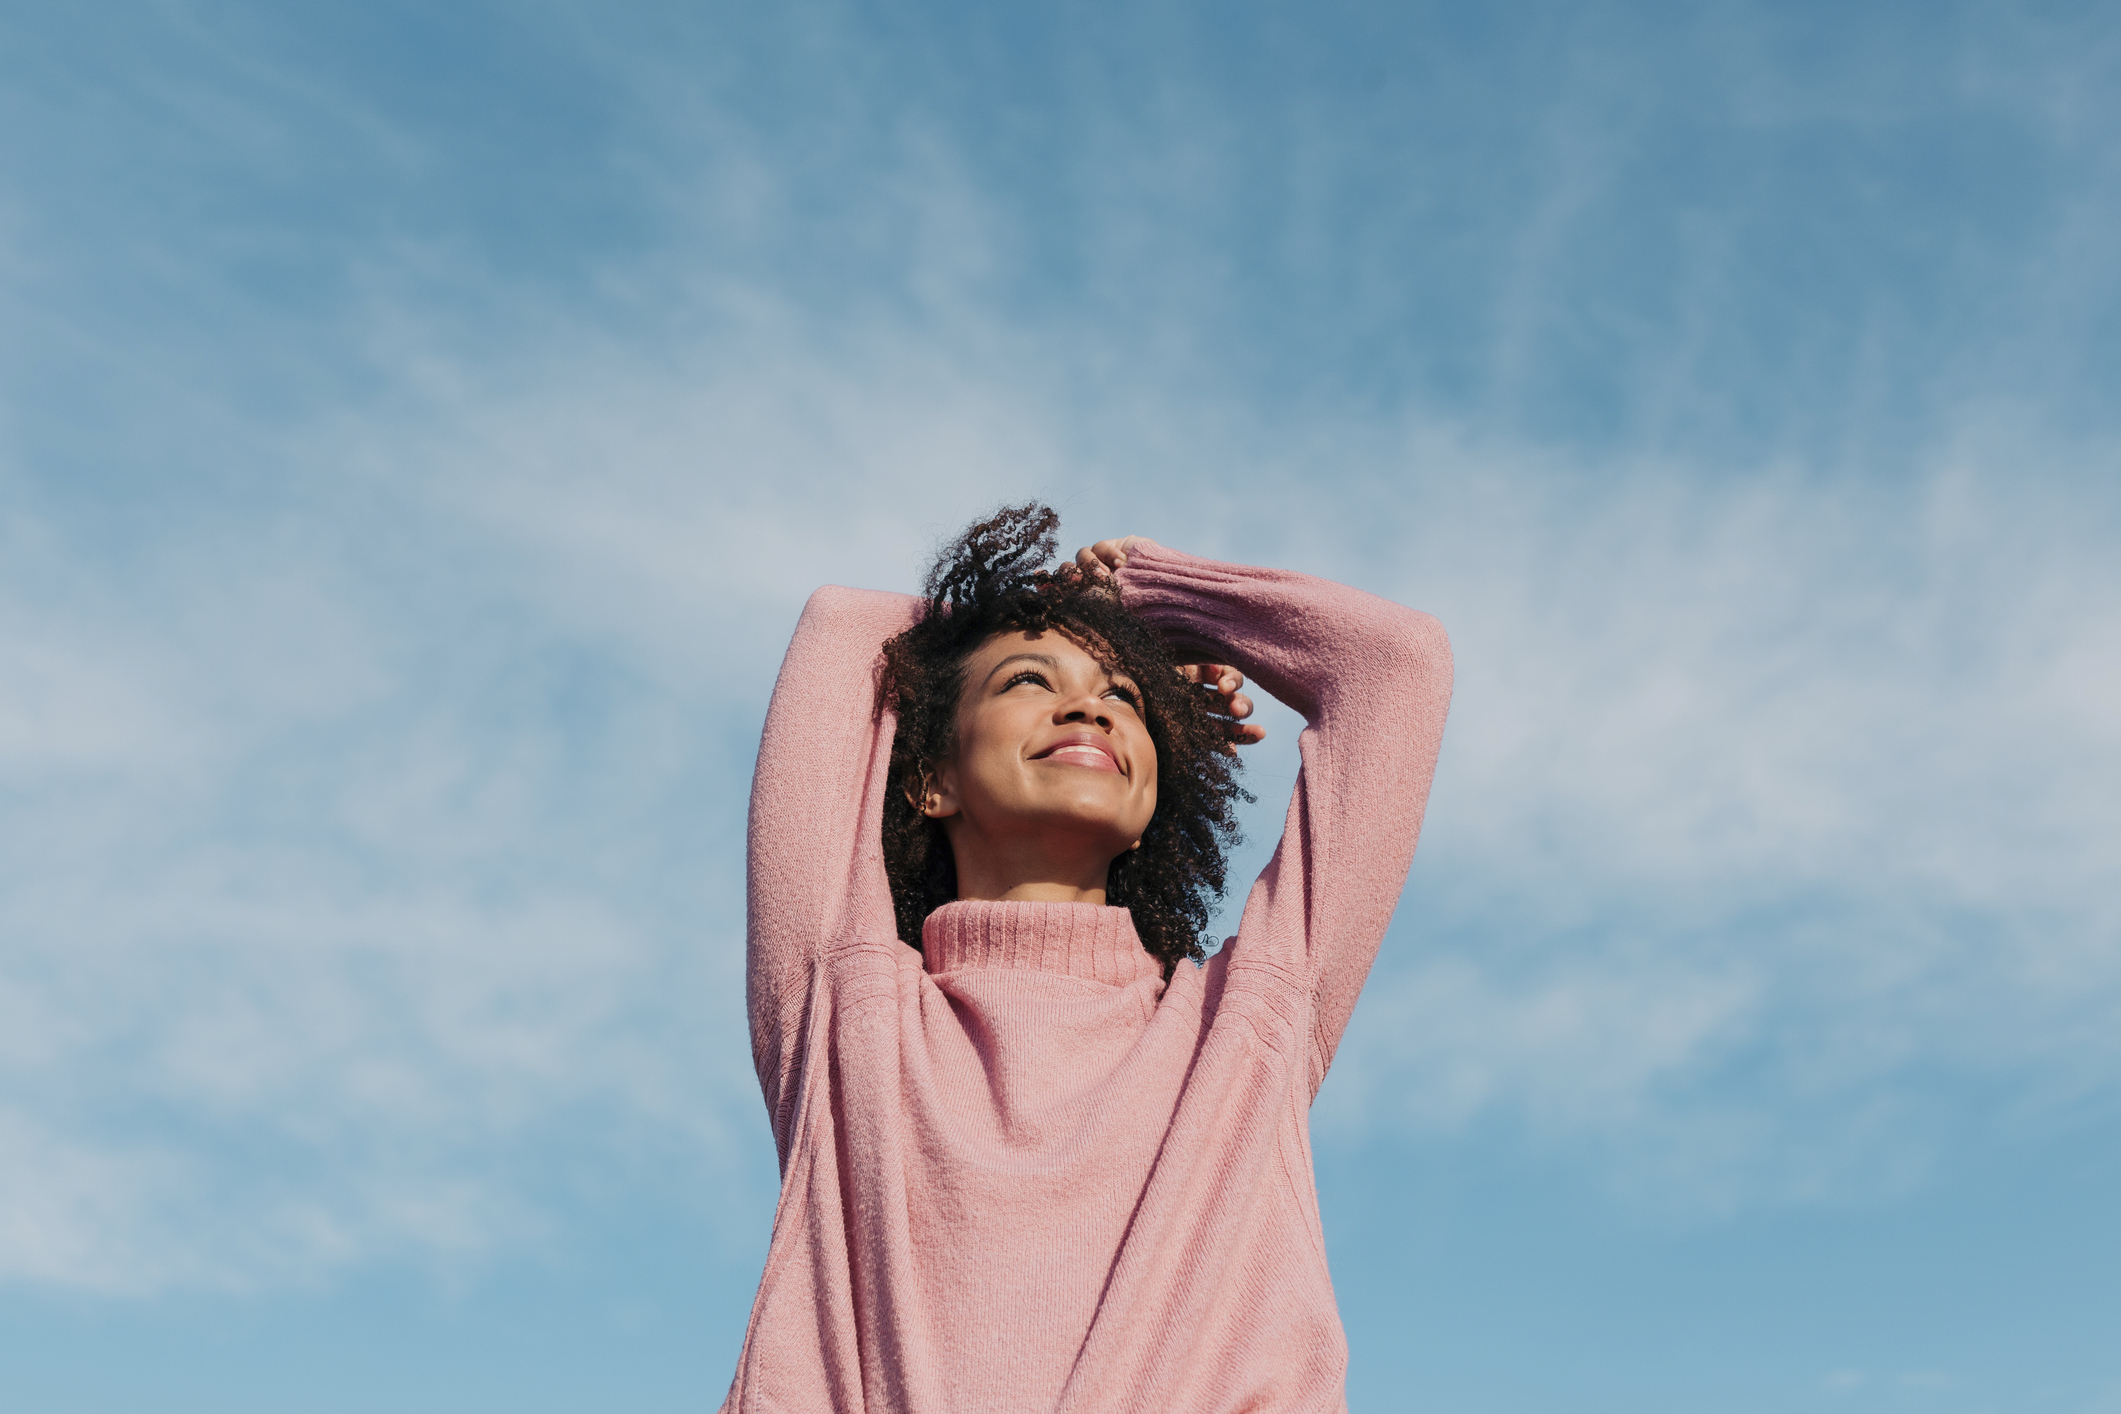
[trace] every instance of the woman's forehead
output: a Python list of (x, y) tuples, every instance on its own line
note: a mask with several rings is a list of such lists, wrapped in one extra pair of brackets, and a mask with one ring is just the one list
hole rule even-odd
[(1079, 637), (1065, 628), (1040, 630), (1003, 630), (992, 634), (975, 649), (970, 661), (978, 668), (996, 664), (1012, 656), (1031, 655), (1055, 660), (1063, 666), (1079, 666), (1119, 676), (1128, 676), (1123, 666), (1109, 660), (1109, 653), (1096, 652), (1104, 645)]

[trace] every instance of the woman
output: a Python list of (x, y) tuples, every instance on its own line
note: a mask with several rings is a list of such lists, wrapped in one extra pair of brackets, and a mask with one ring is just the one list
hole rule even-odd
[[(748, 991), (754, 1052), (780, 1155), (784, 1184), (765, 1272), (726, 1409), (748, 1411), (1281, 1411), (1342, 1409), (1346, 1348), (1328, 1276), (1308, 1144), (1307, 1113), (1395, 906), (1414, 848), (1450, 693), (1449, 648), (1432, 618), (1307, 576), (1200, 561), (1138, 537), (1100, 542), (1051, 572), (1053, 512), (1027, 505), (971, 528), (931, 571), (925, 599), (824, 588), (806, 606), (772, 697), (751, 798)], [(1302, 766), (1279, 849), (1254, 886), (1236, 936), (1203, 963), (1200, 931), (1220, 890), (1236, 795), (1231, 746), (1253, 739), (1244, 675), (1304, 715)]]

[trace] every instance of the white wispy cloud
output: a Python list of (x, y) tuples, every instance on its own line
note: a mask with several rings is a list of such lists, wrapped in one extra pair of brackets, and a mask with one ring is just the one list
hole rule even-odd
[(315, 527), (280, 545), (241, 513), (213, 530), (201, 563), (133, 565), (110, 595), (64, 592), (82, 578), (62, 532), (46, 526), (47, 556), (12, 558), (0, 589), (13, 647), (0, 696), (7, 880), (0, 902), (0, 998), (10, 1223), (0, 1266), (10, 1277), (120, 1290), (287, 1279), (388, 1252), (455, 1254), (533, 1235), (569, 1184), (674, 1148), (685, 1172), (635, 1178), (665, 1195), (741, 1161), (724, 1141), (747, 1067), (727, 1033), (740, 1019), (739, 920), (699, 905), (737, 890), (741, 794), (690, 810), (682, 797), (723, 737), (689, 738), (687, 697), (600, 684), (594, 655), (558, 626), (509, 622), (509, 599), (468, 586), (456, 606), (375, 582), (339, 536), (407, 534), (397, 504), (365, 523)]
[[(1499, 1112), (1581, 1153), (1602, 1147), (1622, 1182), (1709, 1204), (1888, 1190), (1917, 1174), (1950, 1124), (1999, 1122), (1971, 1092), (1994, 1086), (2013, 1115), (2120, 1096), (2121, 916), (2106, 881), (2121, 844), (2121, 684), (2113, 672), (2121, 583), (2108, 554), (2121, 518), (2105, 477), (2114, 449), (1995, 439), (1977, 428), (1938, 446), (1925, 474), (1901, 485), (1849, 485), (1786, 473), (1723, 484), (1662, 469), (1567, 486), (1525, 469), (1472, 497), (1445, 493), (1409, 546), (1402, 598), (1437, 602), (1457, 641), (1461, 685), (1398, 970), (1387, 964), (1352, 1039), (1341, 1123), (1398, 1113), (1431, 1132)], [(1940, 1101), (1939, 1078), (1953, 1075), (1968, 1091)]]

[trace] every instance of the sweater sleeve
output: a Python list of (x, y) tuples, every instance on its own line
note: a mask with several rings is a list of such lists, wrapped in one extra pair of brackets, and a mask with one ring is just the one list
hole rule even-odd
[(1294, 980), (1309, 997), (1312, 1091), (1321, 1083), (1405, 884), (1438, 754), (1452, 683), (1451, 655), (1443, 628), (1431, 617), (1369, 594), (1298, 573), (1240, 567), (1187, 556), (1152, 544), (1134, 549), (1118, 579), (1124, 603), (1154, 625), (1181, 658), (1227, 662), (1305, 718), (1300, 769), (1280, 843), (1247, 902), (1231, 967), (1274, 971)]
[(873, 711), (881, 644), (912, 623), (917, 601), (903, 595), (828, 587), (816, 590), (805, 607), (778, 676), (763, 730), (750, 802), (747, 856), (747, 1002), (755, 1065), (785, 1162), (794, 1088), (790, 1082), (801, 1060), (804, 1009), (822, 950), (848, 905), (848, 894), (861, 872), (865, 789), (887, 725)]

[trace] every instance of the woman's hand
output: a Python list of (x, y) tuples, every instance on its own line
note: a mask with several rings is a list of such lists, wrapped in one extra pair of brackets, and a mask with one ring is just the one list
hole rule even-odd
[(1092, 578), (1109, 579), (1112, 574), (1125, 566), (1129, 552), (1139, 546), (1152, 546), (1156, 543), (1144, 536), (1128, 536), (1103, 540), (1077, 551), (1074, 562)]
[[(1241, 692), (1245, 680), (1239, 670), (1228, 664), (1204, 662), (1179, 665), (1181, 678), (1217, 694), (1219, 700), (1210, 711), (1223, 723), (1232, 746), (1253, 744), (1265, 738), (1265, 728), (1243, 723), (1254, 711), (1252, 700)], [(1155, 542), (1139, 535), (1099, 541), (1076, 552), (1075, 563), (1089, 577), (1108, 580), (1125, 565), (1130, 551), (1141, 546), (1153, 546)]]
[(1192, 663), (1179, 665), (1179, 674), (1186, 682), (1199, 684), (1218, 695), (1219, 699), (1210, 712), (1222, 723), (1232, 746), (1255, 744), (1266, 735), (1264, 727), (1244, 723), (1243, 719), (1250, 716), (1255, 708), (1251, 698), (1241, 693), (1245, 678), (1231, 665), (1213, 663)]

